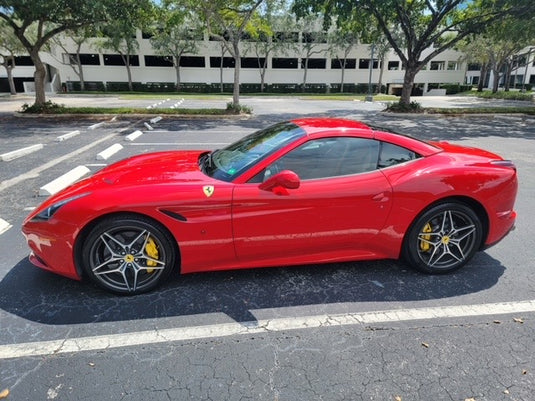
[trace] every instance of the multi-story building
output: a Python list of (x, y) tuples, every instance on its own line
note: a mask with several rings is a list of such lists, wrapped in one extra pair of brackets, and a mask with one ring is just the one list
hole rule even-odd
[[(343, 75), (339, 58), (344, 56), (334, 53), (327, 43), (315, 43), (314, 56), (309, 59), (306, 83), (321, 90), (340, 87), (342, 77), (347, 90), (351, 85), (368, 84), (370, 77), (371, 45), (357, 44), (348, 54)], [(206, 35), (198, 44), (198, 53), (182, 56), (180, 72), (182, 84), (233, 84), (234, 59), (222, 50), (221, 42), (212, 40)], [(463, 54), (449, 49), (435, 58), (415, 77), (416, 91), (424, 94), (442, 84), (474, 82), (472, 71), (467, 71), (467, 65), (463, 60)], [(94, 41), (89, 40), (81, 49), (81, 60), (88, 89), (104, 88), (111, 83), (127, 82), (126, 69), (120, 55), (98, 51)], [(139, 51), (131, 59), (132, 81), (142, 83), (168, 83), (172, 85), (176, 80), (175, 69), (167, 59), (156, 54), (148, 37), (138, 30)], [(284, 84), (302, 84), (305, 72), (305, 52), (303, 43), (305, 35), (295, 32), (296, 47), (287, 53), (268, 55), (265, 83), (269, 85)], [(47, 91), (73, 90), (80, 79), (70, 65), (68, 54), (57, 45), (50, 51), (42, 54), (48, 73)], [(371, 82), (376, 85), (380, 77), (388, 92), (396, 94), (401, 91), (404, 73), (402, 64), (394, 51), (389, 51), (382, 64), (374, 57)], [(242, 42), (240, 84), (259, 84), (261, 80), (258, 65), (258, 58), (247, 51), (247, 44)], [(16, 67), (13, 71), (18, 92), (31, 92), (33, 88), (33, 67), (29, 56), (17, 57)], [(0, 71), (0, 93), (9, 91), (5, 69)], [(75, 52), (75, 46), (66, 39), (66, 47), (70, 54)]]

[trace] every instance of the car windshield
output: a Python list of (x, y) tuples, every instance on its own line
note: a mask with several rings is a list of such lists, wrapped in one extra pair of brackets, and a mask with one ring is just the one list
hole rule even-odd
[(289, 122), (277, 124), (249, 135), (223, 149), (217, 150), (213, 152), (203, 155), (199, 161), (202, 171), (211, 177), (225, 181), (231, 181), (256, 163), (268, 156), (295, 139), (306, 135), (303, 129), (294, 124)]

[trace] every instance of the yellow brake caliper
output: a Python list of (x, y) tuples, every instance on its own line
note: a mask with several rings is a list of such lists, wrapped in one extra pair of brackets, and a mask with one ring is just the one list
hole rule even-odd
[[(429, 242), (431, 240), (431, 236), (430, 234), (426, 234), (421, 236), (420, 247), (421, 250), (425, 252), (430, 250), (431, 246)], [(432, 226), (428, 222), (424, 227), (422, 231), (425, 233), (431, 233), (432, 231)]]
[[(153, 239), (149, 237), (146, 245), (145, 250), (147, 254), (150, 258), (155, 259), (157, 260), (159, 256), (159, 252), (156, 244)], [(157, 265), (157, 263), (151, 260), (147, 260), (147, 266), (152, 267), (158, 266)], [(146, 269), (147, 273), (153, 273), (155, 269)]]

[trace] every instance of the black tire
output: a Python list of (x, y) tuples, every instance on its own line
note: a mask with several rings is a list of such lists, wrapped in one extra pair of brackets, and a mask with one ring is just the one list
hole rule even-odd
[(469, 207), (461, 203), (449, 202), (436, 205), (425, 211), (414, 221), (406, 236), (403, 247), (403, 254), (406, 261), (413, 267), (422, 272), (433, 274), (442, 274), (454, 271), (465, 265), (474, 255), (480, 247), (483, 233), (482, 223), (476, 213)]
[(84, 270), (88, 277), (98, 286), (112, 293), (133, 295), (150, 291), (162, 283), (169, 275), (174, 268), (176, 259), (176, 249), (173, 239), (166, 229), (149, 219), (141, 216), (115, 216), (99, 222), (89, 233), (83, 245), (81, 258)]

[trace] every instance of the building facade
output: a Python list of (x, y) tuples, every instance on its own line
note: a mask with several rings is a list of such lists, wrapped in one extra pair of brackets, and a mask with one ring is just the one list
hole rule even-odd
[[(295, 48), (282, 54), (268, 55), (264, 80), (266, 85), (274, 86), (281, 85), (287, 89), (302, 84), (306, 72), (306, 84), (317, 91), (339, 91), (342, 81), (347, 91), (356, 91), (359, 85), (367, 85), (370, 79), (371, 46), (366, 44), (355, 45), (345, 58), (345, 70), (341, 67), (342, 52), (335, 53), (328, 43), (314, 43), (314, 56), (308, 58), (308, 68), (305, 68), (306, 55), (304, 34), (295, 32)], [(222, 47), (220, 42), (212, 40), (206, 34), (203, 39), (198, 41), (198, 51), (194, 54), (187, 54), (182, 57), (180, 71), (181, 82), (187, 87), (193, 84), (206, 85), (232, 84), (234, 77), (234, 60)], [(438, 88), (443, 84), (476, 84), (479, 71), (472, 70), (463, 59), (463, 54), (454, 50), (447, 50), (439, 55), (417, 74), (415, 82), (415, 94), (427, 94), (429, 90)], [(127, 71), (120, 55), (97, 50), (96, 41), (91, 39), (81, 47), (81, 58), (86, 89), (118, 88), (118, 84), (127, 82)], [(176, 83), (176, 71), (169, 59), (158, 55), (152, 46), (149, 37), (138, 30), (137, 35), (139, 49), (130, 62), (133, 82), (144, 84), (157, 83), (159, 87), (172, 86)], [(76, 90), (79, 86), (79, 78), (70, 64), (69, 54), (75, 53), (76, 46), (67, 38), (63, 38), (65, 50), (56, 45), (51, 51), (42, 54), (42, 59), (47, 65), (48, 79), (47, 92)], [(380, 79), (389, 94), (400, 94), (404, 73), (401, 61), (394, 52), (390, 51), (381, 63), (373, 57), (371, 83), (376, 85)], [(258, 57), (253, 56), (248, 43), (242, 42), (240, 80), (241, 85), (258, 85), (261, 81)], [(28, 56), (19, 56), (13, 71), (18, 92), (33, 92), (33, 66)], [(0, 92), (9, 92), (6, 72), (3, 68), (0, 72)], [(530, 82), (535, 80), (535, 63), (531, 63), (522, 78)], [(260, 57), (260, 62), (264, 63), (264, 58)]]

